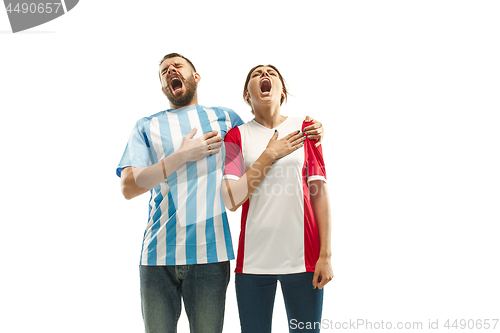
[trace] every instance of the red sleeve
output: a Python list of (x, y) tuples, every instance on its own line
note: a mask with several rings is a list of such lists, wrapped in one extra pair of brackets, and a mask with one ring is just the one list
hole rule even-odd
[[(322, 148), (321, 144), (316, 147), (317, 140), (306, 139), (304, 143), (305, 155), (307, 166), (307, 178), (311, 180), (314, 179), (322, 179), (326, 180), (326, 172), (325, 165), (323, 157)], [(312, 122), (306, 122), (304, 121), (302, 125), (302, 132), (304, 128), (313, 124)]]
[(225, 162), (224, 175), (232, 175), (240, 178), (244, 175), (245, 171), (244, 162), (242, 154), (241, 136), (238, 126), (230, 130), (226, 135), (224, 139), (224, 143), (226, 154), (225, 158)]

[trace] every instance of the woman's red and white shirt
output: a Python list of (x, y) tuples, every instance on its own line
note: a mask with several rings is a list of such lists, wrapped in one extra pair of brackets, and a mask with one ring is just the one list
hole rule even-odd
[[(262, 181), (242, 207), (241, 226), (235, 273), (266, 274), (288, 274), (306, 272), (314, 272), (319, 253), (319, 233), (309, 193), (319, 190), (313, 186), (309, 187), (311, 180), (322, 180), (326, 182), (326, 174), (321, 145), (317, 146), (315, 141), (306, 138), (304, 146), (284, 157), (275, 161)], [(269, 141), (277, 129), (280, 139), (293, 131), (302, 130), (312, 123), (306, 123), (300, 118), (289, 117), (276, 128), (270, 129), (253, 120), (229, 131), (224, 139), (226, 152), (224, 178), (238, 180), (254, 163), (266, 148)]]

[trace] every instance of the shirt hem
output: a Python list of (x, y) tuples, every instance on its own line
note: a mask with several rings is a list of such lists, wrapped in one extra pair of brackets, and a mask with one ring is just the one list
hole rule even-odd
[(228, 257), (230, 258), (217, 259), (213, 260), (201, 261), (194, 262), (192, 261), (170, 264), (165, 263), (155, 264), (139, 263), (139, 266), (170, 266), (187, 265), (206, 264), (212, 263), (223, 262), (233, 260), (236, 258), (232, 257)]
[[(251, 270), (250, 272), (248, 271), (243, 271), (243, 269), (239, 267), (236, 267), (235, 272), (236, 273), (248, 274), (259, 275), (281, 275), (294, 274), (307, 272), (311, 272), (309, 269), (311, 268), (303, 268), (295, 270), (290, 270), (270, 271), (257, 271)], [(311, 271), (314, 272), (314, 269)]]
[(308, 183), (315, 180), (321, 180), (325, 182), (326, 184), (327, 182), (327, 181), (325, 177), (321, 176), (312, 176), (308, 177), (307, 181)]
[(225, 179), (238, 180), (241, 178), (235, 175), (226, 174), (228, 175), (224, 175), (222, 179), (224, 180)]

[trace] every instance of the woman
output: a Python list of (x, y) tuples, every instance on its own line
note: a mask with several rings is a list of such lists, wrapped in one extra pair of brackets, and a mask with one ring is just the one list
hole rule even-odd
[(277, 281), (281, 284), (287, 313), (290, 333), (308, 327), (303, 331), (318, 332), (320, 327), (324, 285), (332, 279), (330, 236), (330, 212), (324, 165), (321, 147), (301, 133), (308, 124), (299, 119), (280, 115), (280, 107), (287, 97), (287, 92), (283, 78), (276, 67), (259, 65), (251, 69), (246, 79), (243, 96), (251, 107), (255, 117), (252, 121), (231, 130), (225, 137), (226, 161), (224, 176), (226, 186), (222, 186), (222, 194), (226, 207), (233, 211), (243, 205), (236, 270), (235, 283), (242, 333), (271, 332), (272, 314)]

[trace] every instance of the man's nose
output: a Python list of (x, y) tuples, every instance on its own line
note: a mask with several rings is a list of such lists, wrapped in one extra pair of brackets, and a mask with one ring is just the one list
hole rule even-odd
[(169, 74), (167, 75), (170, 75), (178, 72), (176, 70), (174, 67), (170, 66), (168, 69), (167, 73)]

